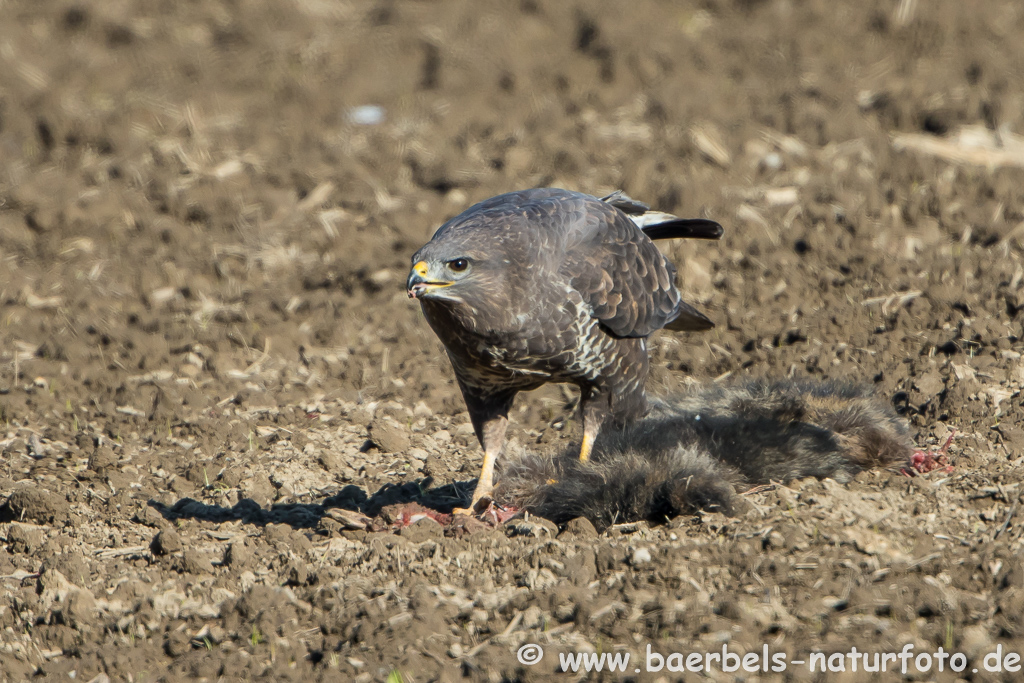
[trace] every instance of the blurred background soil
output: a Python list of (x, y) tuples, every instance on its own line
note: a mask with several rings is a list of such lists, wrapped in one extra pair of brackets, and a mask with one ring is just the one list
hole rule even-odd
[[(534, 681), (558, 679), (556, 651), (734, 651), (834, 652), (861, 649), (965, 652), (975, 665), (991, 650), (1024, 652), (1021, 491), (1024, 273), (1024, 7), (1019, 2), (756, 0), (686, 2), (166, 1), (6, 1), (0, 11), (0, 679), (153, 680)], [(750, 376), (831, 378), (870, 384), (906, 414), (919, 445), (935, 448), (954, 430), (952, 474), (865, 473), (848, 486), (807, 480), (751, 496), (748, 513), (615, 528), (597, 538), (584, 524), (560, 531), (541, 520), (449, 538), (429, 519), (394, 534), (353, 531), (324, 510), (360, 508), (369, 514), (429, 487), (452, 505), (476, 475), (481, 457), (444, 352), (403, 289), (410, 256), (446, 218), (493, 194), (531, 186), (558, 186), (599, 195), (620, 188), (664, 211), (715, 218), (727, 228), (722, 243), (666, 243), (688, 296), (719, 324), (710, 334), (656, 336), (652, 391)], [(518, 399), (509, 448), (552, 449), (575, 435), (574, 391), (550, 386)], [(549, 654), (533, 668), (515, 659), (522, 643), (541, 643)], [(643, 680), (696, 680), (664, 673), (636, 675)], [(1016, 676), (966, 671), (969, 680)], [(745, 680), (783, 680), (762, 672)]]

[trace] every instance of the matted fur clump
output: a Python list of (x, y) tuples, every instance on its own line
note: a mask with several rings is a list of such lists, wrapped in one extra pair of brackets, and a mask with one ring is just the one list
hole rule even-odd
[(913, 448), (906, 423), (888, 405), (867, 389), (828, 382), (755, 381), (737, 386), (713, 386), (657, 401), (644, 419), (617, 430), (607, 426), (600, 434), (591, 461), (582, 463), (577, 459), (578, 447), (572, 445), (554, 457), (525, 454), (507, 459), (499, 480), (496, 500), (517, 505), (559, 524), (579, 516), (589, 518), (599, 529), (620, 522), (643, 520), (662, 522), (676, 515), (714, 509), (731, 515), (736, 502), (736, 487), (808, 477), (832, 477), (844, 483), (864, 469), (908, 461)]

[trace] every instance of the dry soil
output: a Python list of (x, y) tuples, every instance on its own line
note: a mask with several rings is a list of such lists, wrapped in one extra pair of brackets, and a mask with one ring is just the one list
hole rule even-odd
[[(6, 0), (0, 14), (0, 680), (198, 680), (399, 681), (695, 680), (705, 674), (632, 671), (646, 652), (771, 651), (804, 660), (812, 653), (958, 650), (971, 661), (964, 673), (910, 673), (914, 680), (1019, 680), (1020, 674), (985, 672), (981, 659), (993, 650), (1024, 653), (1022, 458), (1024, 171), (1020, 170), (1024, 111), (1024, 6), (1015, 0), (957, 1), (710, 0), (683, 2), (208, 0)], [(598, 535), (582, 522), (561, 530), (542, 520), (444, 528), (428, 518), (396, 531), (359, 531), (359, 513), (388, 521), (388, 506), (420, 498), (446, 510), (471, 486), (481, 458), (444, 352), (403, 289), (409, 256), (448, 217), (492, 194), (541, 184), (601, 193), (619, 188), (664, 210), (715, 218), (727, 227), (722, 243), (667, 244), (688, 295), (719, 323), (707, 335), (656, 336), (651, 391), (740, 377), (823, 377), (871, 384), (910, 419), (918, 445), (935, 449), (954, 430), (951, 473), (869, 472), (847, 485), (810, 479), (751, 495), (744, 515), (683, 517), (661, 526), (624, 525)], [(510, 448), (554, 449), (577, 433), (572, 392), (551, 386), (518, 400)], [(632, 653), (627, 673), (559, 673), (558, 652)], [(805, 680), (813, 676), (794, 665), (787, 673), (710, 673), (715, 680)], [(536, 666), (521, 664), (516, 652), (533, 642), (547, 652)], [(849, 670), (829, 680), (867, 680)]]

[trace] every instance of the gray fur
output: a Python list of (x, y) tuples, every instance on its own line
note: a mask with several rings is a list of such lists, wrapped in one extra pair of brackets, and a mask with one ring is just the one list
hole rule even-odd
[(654, 402), (648, 417), (625, 426), (601, 431), (591, 462), (579, 463), (573, 446), (553, 458), (527, 454), (508, 460), (500, 477), (496, 499), (514, 503), (559, 524), (582, 515), (601, 528), (614, 523), (644, 519), (654, 522), (702, 509), (732, 513), (736, 506), (735, 488), (812, 476), (847, 481), (864, 469), (907, 461), (913, 448), (907, 425), (887, 404), (865, 388), (828, 382), (753, 381), (742, 385), (705, 387)]

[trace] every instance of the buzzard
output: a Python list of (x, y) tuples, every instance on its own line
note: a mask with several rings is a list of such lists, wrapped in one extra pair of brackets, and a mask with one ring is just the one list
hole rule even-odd
[(533, 189), (502, 194), (474, 205), (439, 228), (430, 241), (414, 254), (407, 284), (408, 296), (419, 299), (427, 321), (445, 346), (466, 403), (471, 422), (484, 451), (483, 468), (471, 501), (470, 511), (488, 502), (493, 491), (493, 466), (504, 444), (508, 412), (517, 393), (554, 381), (579, 385), (584, 432), (579, 458), (586, 462), (604, 421), (626, 424), (643, 416), (647, 410), (645, 383), (648, 372), (647, 337), (660, 328), (688, 331), (711, 329), (714, 323), (682, 299), (675, 283), (675, 269), (652, 241), (669, 238), (721, 238), (721, 225), (705, 219), (683, 219), (657, 212), (619, 192), (602, 198), (559, 189)]

